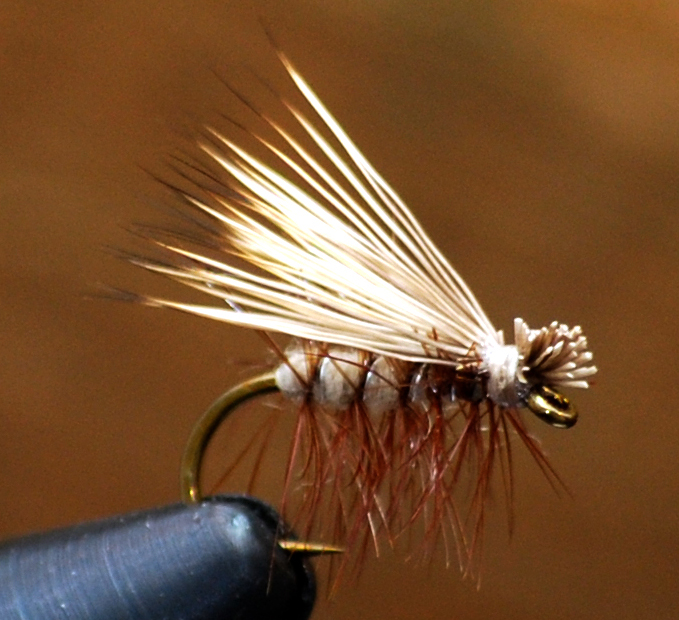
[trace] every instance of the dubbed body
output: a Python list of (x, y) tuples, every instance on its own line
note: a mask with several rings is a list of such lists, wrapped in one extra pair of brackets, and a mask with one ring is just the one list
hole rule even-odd
[(504, 345), (491, 341), (482, 346), (474, 342), (467, 356), (451, 359), (433, 357), (427, 362), (412, 362), (360, 350), (310, 341), (298, 342), (285, 351), (285, 360), (276, 371), (277, 387), (287, 396), (296, 400), (308, 399), (330, 411), (342, 411), (359, 400), (371, 416), (379, 416), (406, 405), (415, 411), (426, 412), (435, 400), (439, 407), (449, 407), (456, 402), (478, 403), (486, 399), (500, 408), (528, 408), (553, 426), (570, 427), (577, 421), (577, 412), (568, 399), (558, 391), (559, 386), (587, 387), (587, 378), (596, 371), (590, 364), (592, 357), (579, 327), (569, 330), (567, 326), (555, 324), (541, 330), (530, 330), (522, 319), (516, 319), (515, 326), (518, 345)]

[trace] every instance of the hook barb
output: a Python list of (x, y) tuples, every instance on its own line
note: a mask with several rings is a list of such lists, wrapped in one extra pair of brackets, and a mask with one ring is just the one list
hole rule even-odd
[(295, 553), (302, 554), (308, 557), (323, 555), (344, 553), (345, 549), (342, 547), (320, 543), (307, 542), (296, 540), (278, 540), (278, 546), (291, 553)]

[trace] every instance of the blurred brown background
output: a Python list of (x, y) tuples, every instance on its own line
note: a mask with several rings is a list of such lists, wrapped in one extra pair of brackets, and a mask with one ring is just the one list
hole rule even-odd
[(509, 542), (502, 516), (491, 521), (481, 591), (436, 557), (430, 566), (416, 566), (393, 554), (370, 560), (357, 587), (345, 587), (333, 603), (319, 602), (316, 618), (679, 618), (679, 458), (677, 286), (679, 226), (679, 10), (674, 3), (638, 1), (315, 1), (19, 2), (4, 0), (0, 10), (0, 538), (178, 500), (177, 463), (191, 424), (210, 401), (267, 355), (254, 334), (195, 318), (84, 297), (97, 282), (146, 291), (150, 279), (100, 251), (103, 245), (125, 246), (129, 240), (120, 228), (134, 221), (155, 221), (155, 208), (167, 196), (140, 168), (160, 169), (191, 123), (214, 117), (225, 92), (211, 71), (227, 74), (247, 64), (265, 76), (281, 74), (258, 20), (263, 18), (294, 62), (383, 175), (394, 185), (467, 281), (496, 325), (508, 331), (515, 315), (538, 327), (554, 319), (584, 325), (600, 369), (595, 388), (586, 393), (573, 393), (582, 421), (568, 433), (532, 423), (575, 497), (558, 499), (525, 454), (518, 460), (517, 529)]

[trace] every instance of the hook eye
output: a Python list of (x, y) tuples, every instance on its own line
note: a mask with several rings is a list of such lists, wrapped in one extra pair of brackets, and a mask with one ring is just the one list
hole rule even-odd
[(555, 390), (545, 385), (536, 385), (532, 387), (526, 400), (526, 406), (535, 414), (540, 418), (552, 426), (559, 428), (571, 428), (577, 421), (578, 413), (576, 409), (569, 399)]

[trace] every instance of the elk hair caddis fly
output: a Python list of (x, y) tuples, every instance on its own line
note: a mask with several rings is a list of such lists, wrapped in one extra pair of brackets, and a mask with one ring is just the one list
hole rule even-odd
[[(569, 428), (577, 421), (577, 410), (561, 390), (587, 387), (596, 370), (582, 328), (556, 323), (534, 330), (521, 318), (514, 319), (514, 344), (505, 344), (503, 333), (495, 329), (468, 287), (427, 235), (403, 201), (371, 165), (282, 52), (276, 53), (309, 110), (309, 116), (280, 94), (277, 103), (293, 123), (291, 131), (227, 84), (237, 100), (266, 126), (270, 138), (234, 122), (233, 126), (277, 162), (273, 168), (224, 132), (208, 127), (198, 144), (206, 165), (184, 162), (196, 191), (173, 190), (181, 197), (185, 215), (201, 225), (195, 236), (149, 234), (164, 259), (128, 256), (132, 263), (177, 281), (218, 300), (204, 305), (142, 295), (132, 297), (148, 306), (168, 308), (259, 331), (268, 339), (279, 360), (274, 367), (228, 390), (206, 412), (192, 431), (182, 463), (182, 496), (187, 503), (201, 500), (200, 466), (212, 434), (235, 408), (252, 397), (277, 391), (292, 402), (297, 413), (283, 486), (282, 513), (292, 493), (300, 494), (299, 512), (309, 523), (326, 518), (332, 525), (326, 542), (280, 541), (293, 552), (320, 553), (366, 548), (369, 541), (392, 540), (418, 527), (426, 540), (454, 545), (461, 568), (468, 571), (482, 542), (485, 508), (494, 476), (501, 479), (511, 514), (513, 442), (522, 443), (554, 487), (561, 482), (538, 442), (528, 431), (520, 410), (527, 409), (554, 427)], [(293, 337), (287, 349), (280, 347), (269, 336), (273, 332)]]

